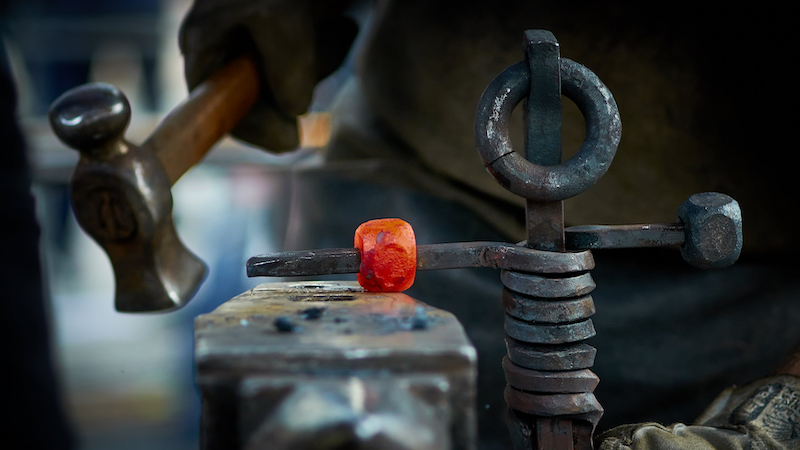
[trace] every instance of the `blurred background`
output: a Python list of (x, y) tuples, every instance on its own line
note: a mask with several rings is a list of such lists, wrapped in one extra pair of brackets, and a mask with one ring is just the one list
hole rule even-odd
[(113, 307), (114, 281), (108, 257), (78, 226), (70, 209), (68, 184), (79, 153), (63, 146), (51, 132), (46, 116), (50, 103), (67, 89), (91, 81), (104, 81), (118, 86), (131, 101), (133, 117), (126, 139), (140, 144), (161, 118), (187, 95), (177, 37), (181, 19), (191, 5), (191, 0), (31, 0), (12, 2), (1, 32), (19, 94), (19, 114), (34, 172), (34, 190), (42, 232), (41, 247), (54, 350), (66, 408), (82, 449), (181, 449), (198, 448), (199, 397), (193, 380), (192, 319), (264, 280), (245, 278), (244, 263), (253, 254), (280, 250), (287, 213), (287, 188), (281, 175), (290, 165), (314, 161), (316, 150), (327, 142), (329, 122), (327, 113), (337, 90), (351, 74), (351, 61), (318, 86), (312, 111), (303, 119), (302, 148), (290, 154), (277, 156), (226, 139), (203, 162), (188, 173), (173, 187), (175, 223), (184, 243), (209, 265), (210, 275), (193, 301), (182, 310), (167, 314), (132, 315), (116, 313)]

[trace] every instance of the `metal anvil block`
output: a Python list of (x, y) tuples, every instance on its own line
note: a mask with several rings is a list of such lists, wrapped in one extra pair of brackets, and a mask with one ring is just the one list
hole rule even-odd
[(365, 293), (358, 284), (347, 282), (265, 283), (238, 296), (195, 320), (195, 353), (198, 381), (202, 394), (201, 449), (337, 449), (341, 448), (400, 449), (474, 449), (476, 441), (475, 406), (476, 384), (476, 353), (458, 320), (448, 312), (431, 307), (401, 293)]

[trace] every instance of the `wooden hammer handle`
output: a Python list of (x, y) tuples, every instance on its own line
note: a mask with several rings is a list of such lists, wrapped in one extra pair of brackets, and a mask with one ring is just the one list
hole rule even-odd
[(236, 125), (252, 107), (258, 97), (260, 87), (255, 63), (251, 57), (245, 56), (233, 60), (218, 70), (209, 78), (192, 90), (189, 97), (167, 115), (141, 147), (154, 152), (162, 163), (172, 185), (187, 171), (199, 162), (217, 141), (233, 129)]

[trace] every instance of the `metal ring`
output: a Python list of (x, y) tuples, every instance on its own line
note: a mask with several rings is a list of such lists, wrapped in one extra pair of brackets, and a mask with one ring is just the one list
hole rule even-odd
[(487, 169), (504, 188), (524, 198), (539, 201), (559, 201), (575, 196), (595, 184), (607, 171), (614, 157), (621, 135), (621, 122), (616, 103), (611, 93), (595, 74), (584, 66), (563, 57), (560, 62), (562, 94), (574, 101), (584, 116), (586, 126), (585, 139), (578, 152), (566, 162), (553, 166), (543, 166), (531, 163), (512, 149), (508, 127), (510, 116), (516, 105), (528, 95), (530, 88), (530, 75), (527, 63), (523, 60), (507, 68), (491, 82), (481, 97), (475, 119), (475, 137), (478, 151)]
[(584, 320), (579, 322), (562, 324), (530, 323), (515, 318), (506, 314), (504, 325), (505, 331), (508, 336), (518, 341), (533, 344), (560, 344), (580, 342), (595, 336), (596, 332), (591, 319)]
[(507, 383), (514, 388), (525, 391), (543, 393), (576, 393), (593, 392), (599, 382), (599, 377), (588, 369), (583, 369), (568, 371), (541, 371), (525, 368), (514, 364), (507, 355), (503, 358), (502, 363)]
[(540, 299), (532, 298), (505, 288), (503, 292), (502, 304), (507, 314), (520, 320), (540, 323), (559, 324), (573, 322), (589, 318), (595, 313), (595, 306), (592, 297), (588, 295), (583, 297), (556, 300), (550, 299)]
[(508, 406), (515, 410), (528, 414), (545, 417), (574, 415), (596, 412), (602, 413), (603, 409), (597, 400), (593, 393), (549, 394), (538, 394), (521, 391), (507, 385), (504, 391), (504, 397)]
[(533, 345), (517, 341), (506, 335), (505, 342), (509, 359), (519, 366), (531, 369), (545, 371), (562, 371), (589, 368), (593, 366), (596, 354), (596, 349), (584, 343), (564, 346), (554, 346), (550, 345), (542, 346)]
[(556, 299), (563, 299), (583, 296), (592, 292), (596, 286), (591, 276), (588, 272), (570, 277), (564, 278), (553, 278), (531, 273), (523, 273), (514, 271), (504, 270), (501, 273), (501, 280), (504, 286), (512, 291), (529, 296), (534, 297)]

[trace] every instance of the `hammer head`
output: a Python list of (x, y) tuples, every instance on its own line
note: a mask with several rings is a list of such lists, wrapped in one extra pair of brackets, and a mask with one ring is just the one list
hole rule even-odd
[(678, 210), (678, 218), (684, 224), (685, 240), (684, 244), (681, 248), (681, 252), (685, 260), (695, 267), (705, 269), (726, 267), (732, 265), (739, 257), (743, 243), (741, 210), (737, 201), (723, 193), (696, 193), (683, 202)]
[(158, 157), (125, 141), (123, 135), (129, 123), (131, 111), (127, 98), (116, 87), (102, 83), (93, 83), (67, 91), (52, 104), (49, 114), (50, 123), (56, 135), (67, 145), (79, 151), (82, 155), (71, 180), (72, 206), (79, 224), (107, 253), (114, 269), (116, 285), (115, 307), (120, 312), (164, 311), (182, 307), (191, 299), (208, 273), (205, 264), (185, 247), (177, 236), (172, 219), (172, 199), (169, 180)]

